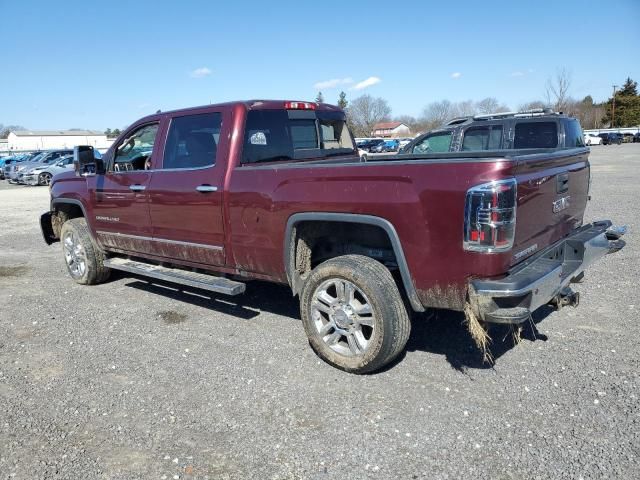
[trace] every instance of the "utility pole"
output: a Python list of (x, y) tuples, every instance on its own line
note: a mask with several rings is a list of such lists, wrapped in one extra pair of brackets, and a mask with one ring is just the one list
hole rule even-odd
[(614, 128), (615, 128), (615, 97), (617, 85), (613, 85), (613, 94), (612, 113), (612, 118), (611, 127)]

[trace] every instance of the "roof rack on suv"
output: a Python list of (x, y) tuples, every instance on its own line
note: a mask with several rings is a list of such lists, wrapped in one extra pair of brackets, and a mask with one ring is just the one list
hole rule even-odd
[(529, 117), (549, 115), (561, 115), (563, 112), (555, 112), (550, 108), (537, 108), (535, 109), (526, 110), (522, 111), (502, 112), (488, 114), (476, 115), (472, 118), (475, 120), (486, 120), (503, 118), (514, 117)]

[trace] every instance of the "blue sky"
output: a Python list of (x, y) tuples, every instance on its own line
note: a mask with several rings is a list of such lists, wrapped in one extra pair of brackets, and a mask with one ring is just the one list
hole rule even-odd
[(401, 2), (352, 1), (290, 2), (240, 0), (235, 2), (140, 0), (100, 2), (74, 1), (0, 0), (0, 31), (4, 47), (0, 65), (0, 124), (19, 124), (31, 129), (60, 128), (121, 128), (143, 115), (157, 111), (239, 99), (261, 98), (314, 99), (320, 82), (326, 101), (335, 103), (341, 88), (351, 99), (365, 93), (387, 99), (395, 114), (419, 115), (425, 104), (446, 98), (455, 101), (493, 96), (513, 108), (524, 102), (542, 98), (546, 79), (562, 67), (572, 72), (571, 95), (579, 99), (590, 93), (598, 101), (610, 96), (613, 84), (621, 84), (628, 75), (640, 82), (640, 3), (636, 0), (604, 2), (576, 1), (470, 1), (434, 2), (405, 0)]

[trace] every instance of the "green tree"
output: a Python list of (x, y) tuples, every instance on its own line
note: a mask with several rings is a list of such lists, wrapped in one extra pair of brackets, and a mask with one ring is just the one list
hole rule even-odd
[(346, 97), (346, 93), (343, 91), (341, 91), (339, 95), (337, 105), (344, 110), (345, 109), (347, 108), (349, 102), (347, 101)]
[(636, 96), (638, 95), (637, 86), (637, 82), (633, 81), (630, 77), (628, 77), (625, 82), (621, 89), (618, 93), (618, 95), (625, 96)]
[[(637, 83), (628, 77), (621, 89), (615, 93), (615, 100), (613, 96), (606, 101), (606, 114), (603, 119), (603, 123), (615, 127), (634, 127), (640, 125), (640, 97), (637, 90)], [(614, 99), (615, 101), (615, 112), (614, 109)]]
[(120, 129), (116, 128), (117, 129), (114, 129), (112, 133), (114, 134), (112, 135), (116, 137), (119, 136), (121, 133)]
[(110, 128), (107, 128), (104, 132), (107, 137), (108, 137), (112, 136), (112, 132)]
[(324, 103), (324, 99), (323, 95), (321, 91), (319, 91), (316, 97), (315, 102), (318, 103)]

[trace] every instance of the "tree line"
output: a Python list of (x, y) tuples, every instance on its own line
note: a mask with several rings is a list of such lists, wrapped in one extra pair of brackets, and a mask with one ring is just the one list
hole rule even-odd
[[(621, 88), (606, 101), (598, 103), (589, 95), (578, 101), (570, 95), (572, 80), (571, 73), (565, 69), (561, 69), (547, 80), (543, 94), (544, 98), (534, 100), (518, 105), (517, 112), (541, 108), (548, 108), (578, 118), (584, 129), (627, 127), (640, 126), (640, 96), (637, 89), (637, 83), (628, 77)], [(447, 100), (434, 101), (426, 105), (418, 117), (407, 115), (393, 116), (391, 107), (385, 99), (365, 94), (348, 101), (346, 94), (343, 90), (339, 95), (336, 104), (346, 111), (348, 124), (356, 137), (367, 137), (371, 135), (375, 124), (390, 121), (402, 122), (410, 128), (413, 133), (423, 132), (440, 126), (453, 118), (511, 111), (509, 107), (492, 96), (478, 101), (470, 100), (455, 102)], [(324, 102), (324, 95), (318, 91), (316, 102)]]

